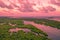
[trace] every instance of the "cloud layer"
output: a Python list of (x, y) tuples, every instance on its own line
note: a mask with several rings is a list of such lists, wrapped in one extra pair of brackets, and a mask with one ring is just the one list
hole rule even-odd
[[(60, 16), (60, 1), (56, 0), (0, 0), (0, 16), (17, 16), (17, 15), (21, 17), (25, 16), (23, 17), (28, 16), (32, 16), (30, 17), (34, 16), (33, 17), (46, 16)], [(43, 16), (43, 14), (44, 14), (44, 15)]]
[(52, 6), (49, 8), (53, 8), (57, 9), (59, 6), (56, 5), (60, 5), (60, 1), (52, 0), (0, 0), (0, 7), (4, 8), (5, 7), (9, 9), (16, 9), (22, 11), (40, 11), (40, 9), (44, 7), (45, 8), (48, 6)]

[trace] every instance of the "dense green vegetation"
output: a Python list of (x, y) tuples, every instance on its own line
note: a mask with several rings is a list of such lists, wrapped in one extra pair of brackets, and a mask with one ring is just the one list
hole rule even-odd
[(35, 23), (37, 23), (40, 24), (38, 23), (42, 24), (53, 27), (60, 29), (60, 22), (52, 20), (44, 19), (40, 19), (42, 20), (35, 20)]
[[(31, 19), (29, 20), (28, 18), (28, 21), (33, 21), (38, 24), (42, 24), (48, 26), (54, 27), (60, 29), (60, 22), (58, 21), (45, 19)], [(27, 20), (26, 18), (25, 20)]]
[(54, 27), (60, 29), (60, 22), (55, 20), (51, 20), (45, 19), (38, 19), (32, 18), (34, 19), (25, 19), (23, 20), (29, 21), (33, 21), (38, 24), (42, 24), (48, 26)]
[[(33, 26), (33, 25), (25, 25), (23, 24), (23, 20), (20, 19), (11, 19), (11, 18), (0, 18), (0, 40), (50, 40), (47, 38), (47, 34)], [(17, 32), (13, 32), (11, 36), (9, 31), (9, 29), (11, 29), (11, 28), (27, 28), (31, 30), (31, 32), (25, 33), (23, 30), (21, 30)], [(35, 34), (34, 33), (37, 33), (38, 35)], [(33, 33), (33, 32), (35, 32)], [(13, 26), (14, 25), (14, 26)]]

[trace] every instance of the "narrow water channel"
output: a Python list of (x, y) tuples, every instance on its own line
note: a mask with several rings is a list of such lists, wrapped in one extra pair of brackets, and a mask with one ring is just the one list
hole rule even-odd
[(48, 26), (43, 25), (34, 23), (33, 21), (24, 21), (25, 26), (26, 24), (30, 24), (34, 26), (39, 29), (40, 29), (48, 34), (48, 38), (52, 39), (53, 40), (60, 40), (60, 29), (55, 28)]

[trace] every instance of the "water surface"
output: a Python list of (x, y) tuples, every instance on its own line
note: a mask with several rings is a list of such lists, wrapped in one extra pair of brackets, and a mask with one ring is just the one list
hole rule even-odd
[(40, 29), (48, 34), (48, 37), (53, 40), (60, 40), (60, 29), (55, 28), (48, 26), (43, 25), (34, 23), (33, 21), (24, 21), (24, 23), (25, 25), (30, 24), (31, 24), (37, 28)]

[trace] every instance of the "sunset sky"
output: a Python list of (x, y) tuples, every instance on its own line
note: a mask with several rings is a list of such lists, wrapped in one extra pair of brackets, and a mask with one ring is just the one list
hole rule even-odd
[(50, 16), (60, 16), (60, 1), (58, 0), (52, 0), (54, 1), (50, 0), (0, 0), (0, 16), (7, 16), (20, 17), (34, 17), (47, 16), (47, 17)]

